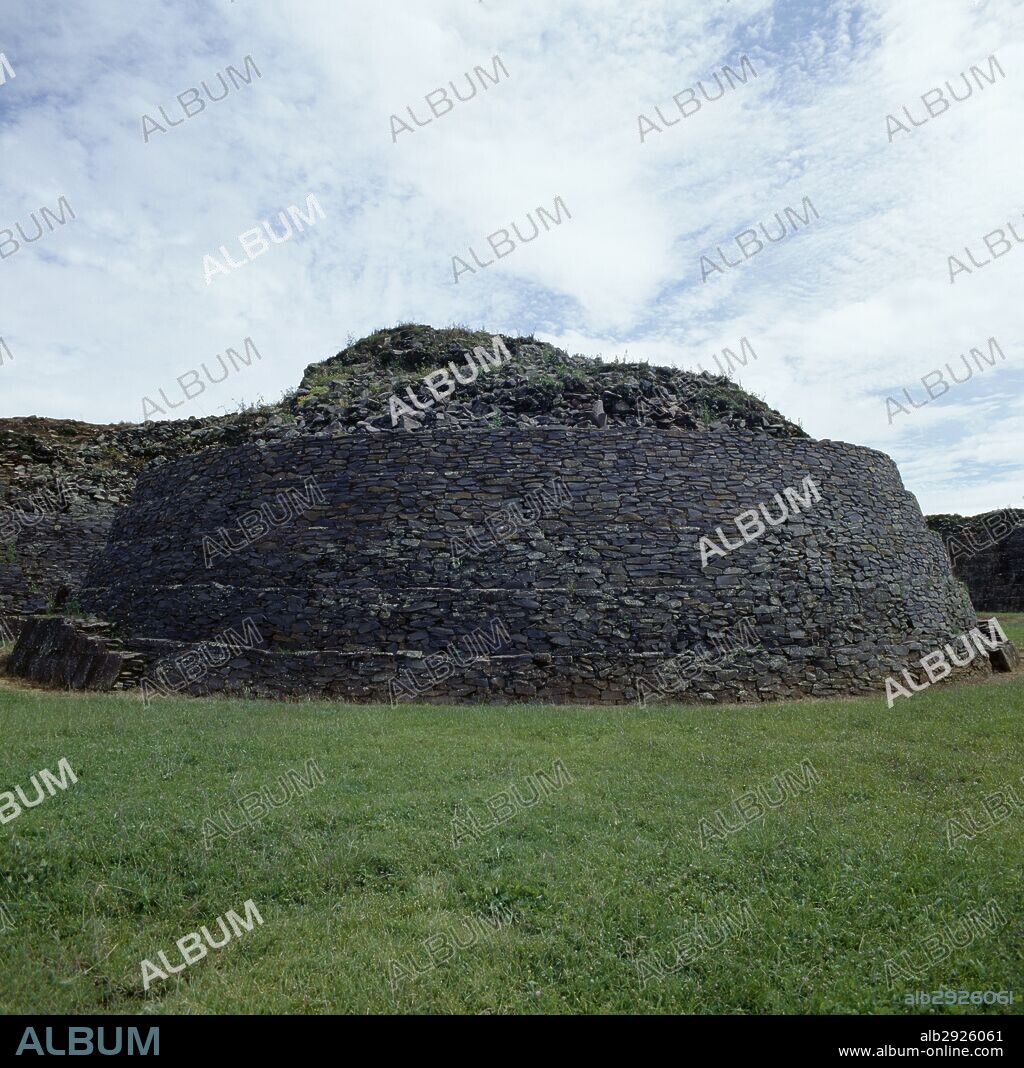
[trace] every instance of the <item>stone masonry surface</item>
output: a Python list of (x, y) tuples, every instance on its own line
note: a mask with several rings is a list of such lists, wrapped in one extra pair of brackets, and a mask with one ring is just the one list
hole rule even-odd
[[(186, 693), (247, 692), (271, 695), (320, 694), (355, 699), (384, 699), (396, 674), (412, 667), (439, 680), (423, 700), (625, 701), (635, 699), (638, 681), (681, 652), (710, 643), (748, 618), (759, 642), (716, 663), (672, 693), (675, 700), (757, 700), (882, 691), (885, 677), (906, 668), (919, 675), (919, 658), (971, 628), (976, 619), (964, 587), (953, 578), (940, 536), (930, 532), (890, 458), (876, 451), (840, 443), (749, 431), (517, 425), (342, 436), (315, 436), (202, 452), (142, 473), (132, 505), (114, 518), (109, 541), (77, 595), (83, 608), (112, 623), (159, 666), (251, 617), (264, 640), (187, 683)], [(809, 476), (820, 486), (820, 502), (702, 568), (698, 539)], [(237, 551), (204, 561), (203, 542), (263, 505), (276, 509), (281, 492), (304, 493), (312, 478), (324, 499)], [(453, 555), (450, 542), (557, 478), (571, 495), (483, 553)], [(454, 640), (497, 619), (509, 639), (488, 655), (455, 664), (438, 656)], [(988, 672), (981, 659), (964, 672)]]
[(944, 514), (927, 517), (928, 526), (944, 538), (955, 575), (967, 586), (972, 602), (980, 612), (1024, 612), (1024, 510), (1008, 508), (972, 517)]

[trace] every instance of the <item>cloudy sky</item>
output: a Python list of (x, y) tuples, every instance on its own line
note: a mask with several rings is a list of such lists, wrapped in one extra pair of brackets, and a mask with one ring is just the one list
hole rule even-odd
[[(971, 513), (1022, 502), (1023, 252), (1007, 225), (1023, 238), (1024, 0), (641, 0), (173, 0), (0, 1), (0, 339), (0, 416), (35, 414), (100, 422), (142, 420), (144, 397), (183, 400), (176, 379), (205, 365), (219, 377), (218, 355), (251, 337), (262, 357), (170, 414), (205, 416), (262, 397), (270, 401), (298, 382), (304, 368), (378, 327), (409, 321), (537, 335), (577, 352), (715, 369), (715, 354), (747, 337), (758, 358), (736, 372), (740, 382), (815, 435), (869, 445), (893, 455), (925, 510)], [(249, 261), (238, 236), (305, 204), (312, 193), (324, 215)], [(961, 353), (989, 352), (992, 336), (1005, 356), (924, 405), (922, 379), (948, 363), (966, 379)], [(528, 238), (539, 206), (554, 214), (557, 196), (572, 215), (487, 266), (488, 236), (515, 223)], [(800, 206), (808, 197), (818, 213), (744, 260), (735, 236)], [(473, 79), (485, 87), (434, 118), (424, 97), (452, 81), (466, 97)], [(972, 94), (929, 117), (921, 96), (947, 82), (964, 97)], [(757, 72), (743, 83), (720, 75), (725, 65), (740, 75), (743, 55)], [(475, 267), (453, 278), (453, 255)], [(950, 282), (950, 254), (966, 265)], [(61, 226), (61, 196), (75, 213)], [(722, 268), (702, 271), (702, 254)]]

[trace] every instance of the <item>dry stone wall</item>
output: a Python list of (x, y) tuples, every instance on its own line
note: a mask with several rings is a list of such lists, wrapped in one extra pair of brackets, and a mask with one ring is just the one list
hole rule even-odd
[(148, 661), (144, 657), (125, 650), (121, 642), (110, 637), (111, 626), (107, 623), (40, 616), (23, 621), (18, 642), (5, 665), (8, 674), (51, 686), (64, 688), (107, 690), (115, 688), (133, 688), (138, 685)]
[(259, 413), (243, 413), (224, 418), (131, 425), (102, 426), (71, 421), (33, 418), (0, 420), (0, 616), (18, 618), (36, 613), (73, 607), (74, 593), (104, 545), (113, 517), (130, 499), (137, 474), (145, 466), (205, 449), (256, 439), (266, 430), (267, 417)]
[(83, 581), (90, 565), (105, 542), (115, 510), (113, 505), (73, 495), (73, 491), (55, 488), (51, 493), (52, 508), (48, 500), (40, 498), (8, 510), (8, 524), (0, 532), (0, 614), (31, 613), (64, 606), (72, 593)]
[(967, 586), (972, 602), (980, 612), (1024, 612), (1024, 510), (1008, 508), (972, 517), (956, 515), (937, 515), (928, 517), (929, 526), (944, 538), (954, 574)]
[[(898, 672), (975, 625), (971, 603), (891, 460), (880, 452), (839, 443), (750, 433), (511, 427), (492, 429), (322, 437), (210, 451), (143, 473), (132, 505), (115, 519), (109, 541), (78, 596), (84, 608), (115, 623), (121, 633), (160, 648), (163, 683), (192, 692), (316, 693), (369, 700), (415, 692), (419, 700), (629, 700), (671, 657), (708, 650), (742, 624), (756, 639), (679, 677), (672, 699), (746, 700), (882, 690), (884, 676)], [(719, 527), (736, 542), (735, 516), (764, 502), (778, 516), (777, 494), (810, 476), (821, 496), (777, 527), (703, 566), (699, 541)], [(213, 665), (189, 653), (249, 620), (261, 639)], [(980, 660), (965, 671), (988, 671)]]

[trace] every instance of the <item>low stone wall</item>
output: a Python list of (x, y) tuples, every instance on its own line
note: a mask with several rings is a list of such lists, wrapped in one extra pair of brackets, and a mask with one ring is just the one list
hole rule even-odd
[[(640, 679), (672, 657), (713, 648), (745, 621), (757, 647), (707, 663), (672, 696), (709, 700), (742, 700), (881, 691), (885, 679), (973, 627), (975, 617), (964, 588), (953, 578), (940, 538), (929, 531), (891, 460), (881, 453), (840, 443), (745, 433), (517, 427), (319, 438), (206, 452), (142, 474), (132, 506), (116, 518), (108, 544), (78, 597), (87, 610), (117, 623), (122, 633), (188, 651), (249, 619), (260, 635), (259, 645), (187, 682), (189, 692), (318, 693), (364, 699), (384, 697), (411, 662), (430, 658), (435, 681), (424, 699), (630, 700)], [(778, 517), (775, 495), (811, 477), (821, 498), (727, 554), (702, 560), (700, 540), (720, 527), (737, 542), (736, 516), (763, 503)], [(453, 642), (496, 625), (509, 639), (476, 659), (451, 655)], [(984, 673), (989, 666), (980, 660), (963, 670)]]
[(6, 674), (45, 685), (80, 690), (106, 690), (135, 687), (140, 677), (142, 665), (138, 658), (123, 649), (119, 642), (109, 637), (110, 625), (99, 621), (85, 622), (56, 617), (40, 617), (26, 621), (6, 665)]
[[(809, 675), (804, 658), (771, 656), (763, 649), (735, 649), (709, 660), (706, 668), (698, 661), (636, 655), (613, 659), (534, 654), (465, 657), (425, 656), (415, 653), (345, 653), (333, 651), (276, 652), (255, 646), (244, 651), (219, 643), (187, 644), (161, 639), (132, 639), (124, 645), (94, 636), (78, 620), (45, 619), (27, 629), (8, 666), (8, 674), (50, 687), (127, 691), (149, 702), (182, 695), (284, 698), (315, 696), (365, 702), (470, 703), (477, 704), (543, 700), (555, 704), (581, 702), (600, 704), (679, 702), (687, 703), (748, 702), (835, 695), (833, 679)], [(1019, 656), (1011, 643), (1003, 644), (937, 684), (1019, 669)], [(894, 657), (890, 666), (894, 681), (906, 687), (905, 665), (917, 686), (930, 683), (918, 657), (907, 661)], [(877, 695), (883, 701), (876, 678), (863, 671), (846, 692)], [(964, 657), (965, 643), (956, 643), (957, 656)]]

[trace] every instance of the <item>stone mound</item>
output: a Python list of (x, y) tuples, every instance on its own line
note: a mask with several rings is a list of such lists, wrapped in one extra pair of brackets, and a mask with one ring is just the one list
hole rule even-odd
[[(906, 671), (919, 676), (921, 658), (974, 626), (971, 603), (890, 459), (872, 450), (813, 438), (725, 377), (572, 356), (535, 339), (406, 325), (375, 333), (307, 370), (298, 389), (276, 404), (218, 419), (108, 427), (43, 419), (0, 422), (0, 476), (12, 538), (0, 576), (0, 609), (95, 614), (84, 627), (41, 617), (23, 626), (11, 659), (25, 676), (72, 686), (132, 686), (141, 678), (156, 692), (330, 695), (351, 699), (621, 701), (639, 699), (750, 700), (881, 691), (885, 677)], [(990, 661), (972, 658), (957, 673), (988, 673)]]
[(339, 433), (394, 429), (388, 398), (397, 394), (413, 412), (400, 425), (403, 430), (484, 426), (585, 426), (593, 423), (596, 404), (605, 417), (601, 424), (694, 430), (711, 429), (760, 430), (777, 437), (806, 436), (803, 430), (726, 377), (650, 365), (576, 356), (533, 338), (497, 335), (509, 355), (499, 366), (480, 371), (471, 382), (457, 384), (449, 397), (424, 411), (415, 410), (407, 391), (431, 401), (422, 379), (448, 366), (451, 374), (467, 365), (467, 357), (475, 348), (494, 353), (492, 335), (460, 329), (436, 330), (428, 326), (410, 325), (378, 331), (351, 345), (331, 359), (309, 366), (296, 393), (286, 399), (285, 408), (301, 428)]
[(422, 377), (452, 361), (464, 362), (474, 346), (493, 347), (491, 334), (413, 325), (378, 331), (325, 361), (308, 366), (299, 388), (275, 403), (221, 417), (107, 426), (33, 417), (0, 420), (0, 615), (76, 608), (76, 590), (103, 545), (115, 514), (130, 501), (137, 477), (146, 466), (160, 464), (212, 448), (296, 439), (309, 434), (339, 434), (465, 426), (532, 425), (591, 425), (595, 404), (601, 402), (609, 424), (658, 427), (758, 429), (775, 436), (803, 436), (803, 431), (725, 377), (573, 356), (535, 339), (501, 336), (513, 359), (457, 390), (449, 401), (391, 426), (389, 397), (413, 387), (424, 394)]
[[(132, 506), (121, 514), (80, 595), (84, 606), (133, 637), (160, 644), (161, 673), (150, 681), (167, 692), (331, 695), (348, 699), (630, 701), (646, 696), (699, 701), (750, 700), (881, 691), (886, 677), (907, 670), (920, 676), (920, 658), (970, 630), (976, 621), (964, 588), (952, 578), (940, 539), (930, 532), (891, 460), (877, 452), (845, 444), (722, 429), (704, 432), (587, 424), (579, 428), (517, 426), (317, 437), (201, 453), (142, 475)], [(821, 492), (748, 543), (707, 559), (700, 540), (768, 501), (777, 519), (783, 488), (800, 486), (810, 476)], [(225, 628), (251, 639), (226, 656)], [(966, 672), (990, 672), (987, 658), (970, 661)]]

